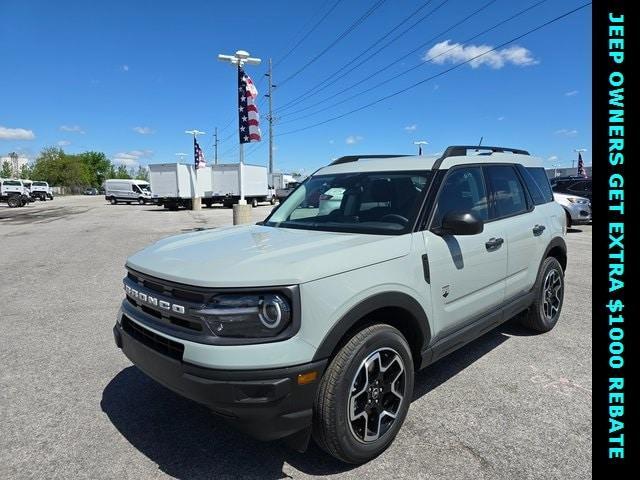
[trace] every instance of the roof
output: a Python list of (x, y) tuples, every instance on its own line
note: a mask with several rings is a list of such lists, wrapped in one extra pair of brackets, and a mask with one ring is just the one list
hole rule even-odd
[(335, 160), (332, 164), (318, 170), (315, 174), (332, 174), (356, 172), (391, 171), (429, 170), (434, 169), (448, 169), (456, 165), (486, 163), (516, 163), (528, 167), (543, 167), (542, 159), (525, 153), (499, 152), (491, 152), (489, 155), (485, 153), (448, 156), (440, 155), (418, 156), (392, 156), (383, 158), (370, 156), (351, 157), (346, 161)]

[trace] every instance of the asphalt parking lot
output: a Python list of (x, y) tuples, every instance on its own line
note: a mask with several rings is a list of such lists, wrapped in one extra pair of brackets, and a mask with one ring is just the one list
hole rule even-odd
[[(512, 321), (417, 374), (415, 398), (404, 426), (390, 449), (370, 463), (355, 467), (336, 462), (313, 445), (306, 454), (296, 453), (277, 443), (260, 443), (233, 430), (200, 406), (177, 396), (141, 374), (114, 345), (111, 331), (122, 294), (123, 263), (129, 254), (162, 237), (195, 229), (231, 224), (231, 210), (222, 208), (171, 212), (152, 206), (107, 205), (103, 197), (65, 197), (12, 210), (0, 204), (0, 478), (129, 479), (167, 478), (192, 479), (259, 478), (263, 479), (324, 477), (335, 478), (524, 479), (591, 478), (591, 226), (576, 227), (568, 234), (569, 256), (564, 309), (556, 329), (545, 335), (532, 335)], [(252, 210), (256, 221), (263, 219), (272, 207), (266, 206)]]

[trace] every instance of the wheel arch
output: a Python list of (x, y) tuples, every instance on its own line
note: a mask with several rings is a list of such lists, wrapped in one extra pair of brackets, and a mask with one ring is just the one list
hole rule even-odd
[(546, 249), (539, 268), (542, 268), (542, 264), (546, 258), (553, 257), (557, 259), (562, 267), (564, 273), (566, 272), (567, 262), (567, 250), (566, 243), (564, 239), (560, 237), (554, 237), (549, 243)]
[(332, 357), (348, 340), (354, 334), (369, 325), (376, 323), (386, 323), (398, 329), (405, 337), (411, 348), (416, 370), (420, 368), (422, 360), (422, 352), (430, 342), (431, 336), (431, 331), (427, 315), (418, 301), (406, 293), (398, 292), (382, 292), (367, 298), (356, 305), (338, 320), (324, 337), (314, 356), (314, 360)]

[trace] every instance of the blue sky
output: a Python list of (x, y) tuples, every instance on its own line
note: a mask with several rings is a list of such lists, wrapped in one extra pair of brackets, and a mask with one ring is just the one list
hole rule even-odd
[[(208, 162), (213, 160), (213, 127), (220, 129), (220, 161), (237, 161), (235, 73), (232, 67), (216, 60), (216, 55), (243, 49), (264, 60), (263, 65), (246, 67), (263, 95), (266, 85), (264, 74), (268, 57), (274, 58), (274, 84), (286, 79), (336, 40), (354, 21), (375, 4), (374, 0), (342, 0), (290, 56), (281, 59), (337, 1), (306, 1), (187, 2), (116, 0), (105, 2), (4, 0), (0, 1), (0, 43), (2, 47), (2, 73), (0, 77), (0, 157), (15, 149), (33, 159), (44, 146), (61, 145), (66, 151), (103, 150), (112, 160), (129, 165), (176, 161), (175, 152), (192, 152), (191, 141), (183, 130), (195, 128), (210, 134), (199, 139)], [(538, 1), (498, 0), (450, 32), (428, 41), (488, 2), (484, 0), (433, 0), (384, 41), (378, 40), (423, 4), (426, 0), (386, 0), (359, 25), (295, 77), (285, 82), (274, 92), (276, 169), (311, 171), (338, 156), (359, 153), (413, 153), (415, 140), (428, 140), (427, 153), (438, 152), (449, 144), (476, 143), (482, 135), (486, 144), (522, 147), (546, 159), (548, 165), (570, 166), (574, 148), (587, 148), (586, 163), (591, 164), (591, 8), (585, 9), (479, 59), (414, 88), (407, 87), (504, 42), (585, 2), (549, 0), (506, 24), (469, 42), (470, 37)], [(372, 45), (381, 45), (436, 8), (431, 15), (338, 82), (289, 108), (278, 110), (347, 64)], [(266, 101), (260, 100), (263, 142), (246, 147), (246, 162), (267, 165)], [(399, 90), (404, 93), (358, 112), (296, 134), (277, 135), (329, 119)], [(433, 60), (368, 93), (366, 89), (421, 62), (425, 58)], [(427, 45), (373, 78), (374, 73), (427, 41)], [(300, 110), (350, 86), (356, 87), (316, 107)], [(296, 119), (350, 96), (356, 97), (304, 119)]]

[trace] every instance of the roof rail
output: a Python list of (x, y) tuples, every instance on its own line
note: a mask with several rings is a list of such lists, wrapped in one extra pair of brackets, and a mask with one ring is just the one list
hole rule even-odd
[(460, 156), (466, 156), (469, 150), (482, 151), (490, 151), (490, 154), (497, 153), (503, 153), (507, 152), (515, 154), (526, 155), (530, 155), (528, 151), (520, 149), (505, 147), (495, 146), (473, 145), (469, 146), (461, 145), (448, 146), (441, 157), (437, 159), (432, 168), (432, 170), (438, 170), (444, 159), (449, 157)]
[(391, 155), (385, 154), (387, 155), (356, 155), (344, 156), (337, 159), (330, 163), (330, 165), (335, 165), (357, 161), (361, 159), (368, 158), (387, 158), (404, 157), (411, 156), (404, 154)]

